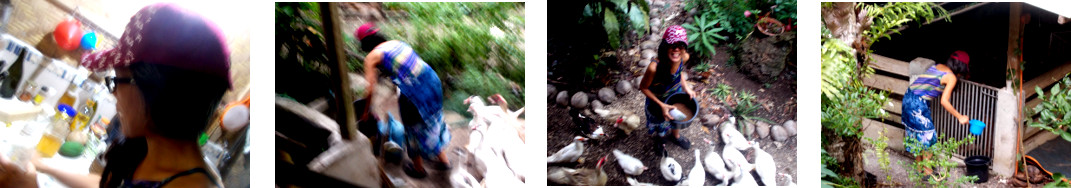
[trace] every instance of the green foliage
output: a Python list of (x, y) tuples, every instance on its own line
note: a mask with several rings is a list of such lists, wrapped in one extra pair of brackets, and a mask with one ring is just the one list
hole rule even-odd
[(823, 33), (821, 53), (822, 62), (821, 63), (822, 81), (821, 89), (823, 97), (832, 98), (841, 98), (843, 93), (841, 90), (849, 85), (858, 84), (858, 80), (857, 72), (864, 72), (867, 76), (874, 71), (868, 66), (858, 66), (855, 55), (856, 51), (846, 44), (838, 39), (832, 37), (823, 26)]
[(1071, 89), (1066, 89), (1071, 87), (1071, 74), (1067, 75), (1053, 86), (1047, 96), (1041, 87), (1035, 86), (1035, 91), (1037, 92), (1038, 98), (1042, 100), (1040, 104), (1033, 108), (1031, 115), (1041, 115), (1036, 119), (1031, 119), (1028, 123), (1029, 126), (1038, 128), (1060, 136), (1067, 141), (1071, 141), (1071, 131), (1068, 130), (1071, 128)]
[(688, 24), (681, 25), (688, 30), (688, 43), (694, 45), (688, 45), (702, 57), (712, 57), (716, 55), (715, 44), (728, 38), (719, 34), (718, 33), (725, 29), (718, 25), (719, 20), (713, 14), (713, 12), (704, 12), (695, 18), (696, 25)]
[[(771, 9), (772, 17), (778, 20), (785, 21), (790, 19), (792, 20), (796, 20), (796, 11), (797, 13), (796, 6), (796, 0), (773, 0), (775, 6)], [(793, 22), (794, 25), (797, 22)]]
[(823, 96), (822, 107), (822, 126), (832, 130), (836, 135), (855, 137), (862, 137), (862, 118), (885, 118), (888, 114), (883, 110), (882, 106), (888, 102), (887, 93), (878, 90), (874, 90), (859, 84), (851, 84), (843, 88), (843, 96), (834, 98)]
[[(713, 13), (713, 17), (724, 31), (738, 40), (742, 39), (746, 34), (751, 32), (754, 28), (755, 16), (760, 15), (760, 9), (771, 6), (765, 1), (722, 0), (695, 0), (685, 4), (685, 11), (696, 7), (698, 12), (705, 13)], [(745, 11), (751, 11), (751, 17), (745, 17)]]
[(712, 65), (709, 63), (705, 62), (701, 62), (701, 63), (693, 67), (692, 70), (696, 72), (702, 73), (710, 71), (710, 68), (712, 68)]
[(308, 72), (319, 72), (325, 75), (331, 75), (330, 71), (326, 63), (328, 58), (326, 54), (327, 48), (324, 42), (324, 38), (320, 21), (319, 9), (319, 5), (315, 3), (301, 2), (303, 3), (276, 3), (275, 11), (276, 37), (276, 46), (277, 60), (284, 62), (300, 63)]
[(641, 0), (597, 0), (586, 4), (583, 11), (583, 15), (580, 22), (583, 23), (602, 25), (607, 35), (607, 40), (610, 46), (615, 49), (623, 43), (627, 41), (621, 40), (623, 35), (629, 31), (634, 31), (641, 36), (645, 35), (649, 28), (649, 14), (649, 7), (645, 1)]
[(844, 177), (840, 176), (834, 172), (831, 168), (835, 169), (837, 165), (837, 159), (828, 155), (824, 148), (821, 151), (822, 168), (821, 171), (821, 183), (823, 188), (846, 187), (860, 187), (857, 182), (848, 177)]
[(1064, 181), (1064, 178), (1066, 178), (1063, 174), (1059, 173), (1053, 173), (1052, 177), (1054, 181), (1044, 185), (1044, 188), (1062, 188), (1071, 187), (1071, 183), (1070, 185), (1067, 181)]
[[(972, 143), (976, 140), (973, 136), (969, 136), (963, 139), (948, 138), (942, 133), (927, 150), (913, 153), (914, 157), (918, 157), (930, 153), (932, 157), (915, 162), (911, 164), (905, 164), (902, 160), (900, 164), (908, 169), (909, 180), (915, 183), (915, 187), (929, 186), (930, 187), (956, 187), (963, 186), (978, 179), (976, 176), (957, 176), (953, 181), (952, 172), (957, 167), (959, 163), (952, 161), (953, 156), (962, 145)], [(905, 137), (905, 146), (914, 146), (914, 148), (923, 148), (924, 146), (912, 137)], [(925, 169), (933, 169), (934, 174), (930, 176), (928, 180), (924, 180), (924, 174), (920, 173)]]
[[(511, 106), (524, 106), (523, 91), (514, 91), (513, 82), (518, 86), (524, 86), (524, 3), (487, 3), (481, 2), (417, 3), (385, 2), (384, 9), (407, 12), (408, 18), (401, 20), (379, 21), (380, 33), (390, 40), (400, 40), (410, 44), (425, 62), (432, 66), (443, 80), (446, 109), (463, 112), (466, 106), (462, 102), (464, 98), (470, 95), (488, 96), (494, 94), (501, 94)], [(361, 53), (358, 46), (353, 46), (350, 52), (356, 54)]]
[(880, 167), (886, 176), (886, 182), (893, 182), (890, 172), (891, 168), (891, 161), (889, 157), (889, 153), (885, 150), (888, 145), (888, 137), (884, 136), (888, 129), (884, 126), (882, 126), (882, 130), (879, 134), (877, 138), (863, 137), (873, 146), (873, 150), (878, 160), (879, 167)]
[[(891, 39), (890, 31), (899, 34), (898, 28), (905, 23), (912, 21), (917, 21), (920, 26), (925, 22), (933, 21), (933, 18), (947, 15), (948, 12), (935, 3), (931, 2), (891, 2), (883, 5), (858, 3), (859, 8), (866, 12), (868, 17), (873, 18), (873, 23), (868, 30), (863, 32), (867, 40), (867, 46), (871, 45), (879, 39), (884, 38)], [(950, 22), (949, 17), (944, 18)]]
[(726, 84), (720, 83), (714, 88), (708, 89), (710, 90), (712, 95), (716, 97), (716, 99), (720, 100), (724, 100), (725, 99), (733, 94), (732, 92), (733, 88)]

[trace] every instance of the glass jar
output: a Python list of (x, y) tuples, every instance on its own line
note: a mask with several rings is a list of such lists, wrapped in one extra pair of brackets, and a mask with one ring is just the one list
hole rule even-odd
[(42, 136), (36, 148), (42, 157), (49, 158), (55, 155), (58, 151), (60, 147), (64, 142), (70, 130), (68, 126), (70, 122), (70, 117), (75, 114), (74, 109), (68, 105), (60, 104), (57, 112), (52, 121), (51, 125), (46, 130)]

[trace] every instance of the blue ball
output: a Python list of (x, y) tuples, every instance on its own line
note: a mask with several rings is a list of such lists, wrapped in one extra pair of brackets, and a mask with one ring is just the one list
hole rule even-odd
[(95, 36), (95, 32), (87, 32), (81, 39), (81, 48), (87, 50), (94, 50), (96, 47), (97, 41), (97, 37)]

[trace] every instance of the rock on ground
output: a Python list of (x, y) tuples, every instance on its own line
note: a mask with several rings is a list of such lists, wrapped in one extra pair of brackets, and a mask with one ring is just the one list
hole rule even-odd
[(569, 95), (567, 91), (561, 91), (557, 94), (556, 101), (559, 105), (565, 106), (568, 106), (570, 101), (569, 100)]
[(557, 89), (556, 87), (550, 84), (547, 84), (548, 99), (554, 99), (552, 98), (556, 97)]
[(592, 101), (590, 105), (592, 109), (604, 109), (604, 106), (601, 101), (600, 103), (597, 99), (596, 101)]
[(598, 91), (598, 96), (601, 101), (608, 103), (613, 102), (615, 99), (616, 101), (616, 95), (613, 90), (608, 87), (604, 87)]
[(626, 80), (624, 81), (620, 81), (616, 84), (615, 88), (617, 92), (617, 94), (623, 95), (633, 90), (632, 84)]
[(770, 130), (770, 126), (768, 123), (761, 121), (757, 121), (756, 124), (756, 129), (755, 131), (757, 132), (760, 139), (766, 138), (769, 134)]
[(794, 136), (797, 134), (796, 129), (796, 122), (793, 120), (789, 120), (785, 122), (783, 126), (784, 128), (787, 132), (789, 136)]
[(572, 96), (571, 101), (572, 106), (576, 108), (586, 108), (589, 104), (589, 100), (588, 95), (584, 92), (578, 92)]
[(789, 136), (785, 129), (781, 126), (774, 126), (770, 129), (771, 137), (776, 141), (782, 141), (786, 140)]

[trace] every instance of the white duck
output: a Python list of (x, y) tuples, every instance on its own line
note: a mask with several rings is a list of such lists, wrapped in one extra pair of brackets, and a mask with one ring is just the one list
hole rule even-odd
[(721, 184), (718, 184), (718, 186), (723, 186), (727, 185), (731, 178), (732, 178), (733, 174), (725, 168), (725, 164), (722, 158), (716, 153), (714, 149), (711, 149), (704, 160), (705, 162), (705, 168), (707, 172), (717, 179), (721, 180)]
[[(464, 167), (466, 165), (458, 165), (458, 167), (454, 169), (450, 176), (451, 185), (455, 188), (467, 188), (480, 187), (480, 182), (469, 173)], [(459, 161), (465, 161), (466, 153), (459, 151), (456, 152), (459, 154)]]
[(734, 148), (730, 147), (723, 147), (723, 151), (722, 156), (726, 164), (729, 168), (730, 173), (733, 175), (733, 179), (739, 181), (744, 174), (750, 175), (749, 171), (752, 169), (751, 164), (748, 163), (747, 160), (740, 151)]
[(755, 170), (763, 184), (767, 186), (776, 186), (776, 165), (774, 160), (771, 155), (760, 148), (760, 144), (757, 142), (752, 142), (752, 146), (755, 152), (755, 165), (754, 163)]
[(582, 143), (588, 139), (581, 136), (576, 136), (571, 144), (564, 147), (554, 154), (548, 157), (547, 162), (550, 163), (575, 162), (580, 158), (584, 151), (584, 143)]
[(682, 181), (679, 185), (684, 186), (703, 186), (706, 180), (706, 175), (702, 163), (700, 155), (700, 151), (697, 149), (694, 150), (695, 156), (695, 163), (693, 167), (690, 171), (686, 179)]
[[(731, 185), (734, 186), (755, 187), (759, 186), (758, 185), (753, 176), (747, 170), (740, 174), (742, 175)], [(740, 168), (746, 168), (744, 167), (737, 167)]]
[[(662, 150), (663, 158), (660, 164), (660, 170), (664, 178), (668, 181), (676, 182), (680, 180), (682, 175), (682, 168), (676, 160), (669, 156), (667, 150)], [(665, 148), (665, 146), (662, 147)]]
[(632, 186), (656, 186), (656, 185), (649, 183), (639, 182), (635, 179), (631, 177), (626, 177), (627, 182)]
[(602, 126), (597, 126), (599, 127), (588, 136), (590, 139), (599, 140), (606, 137), (604, 136), (606, 135)]
[(556, 183), (565, 185), (586, 186), (604, 186), (608, 179), (607, 174), (602, 170), (602, 166), (607, 156), (604, 156), (597, 162), (596, 169), (576, 169), (561, 167), (552, 167), (548, 168), (548, 173), (547, 177), (549, 181)]
[(626, 174), (633, 175), (639, 175), (648, 168), (638, 159), (628, 155), (620, 151), (621, 150), (614, 149), (612, 152), (617, 159), (618, 163)]
[(722, 135), (721, 133), (722, 138), (720, 139), (725, 143), (726, 147), (730, 147), (734, 148), (738, 150), (745, 150), (750, 148), (750, 143), (746, 139), (743, 134), (742, 134), (735, 128), (735, 124), (731, 123), (723, 123), (721, 129)]
[(626, 114), (619, 117), (613, 125), (626, 133), (626, 135), (630, 135), (633, 131), (640, 129), (642, 125), (639, 116), (634, 115), (630, 114)]
[(794, 187), (797, 186), (795, 182), (793, 180), (791, 175), (786, 174), (782, 173), (778, 173), (779, 175), (784, 176), (787, 180), (787, 184), (784, 186), (790, 186)]

